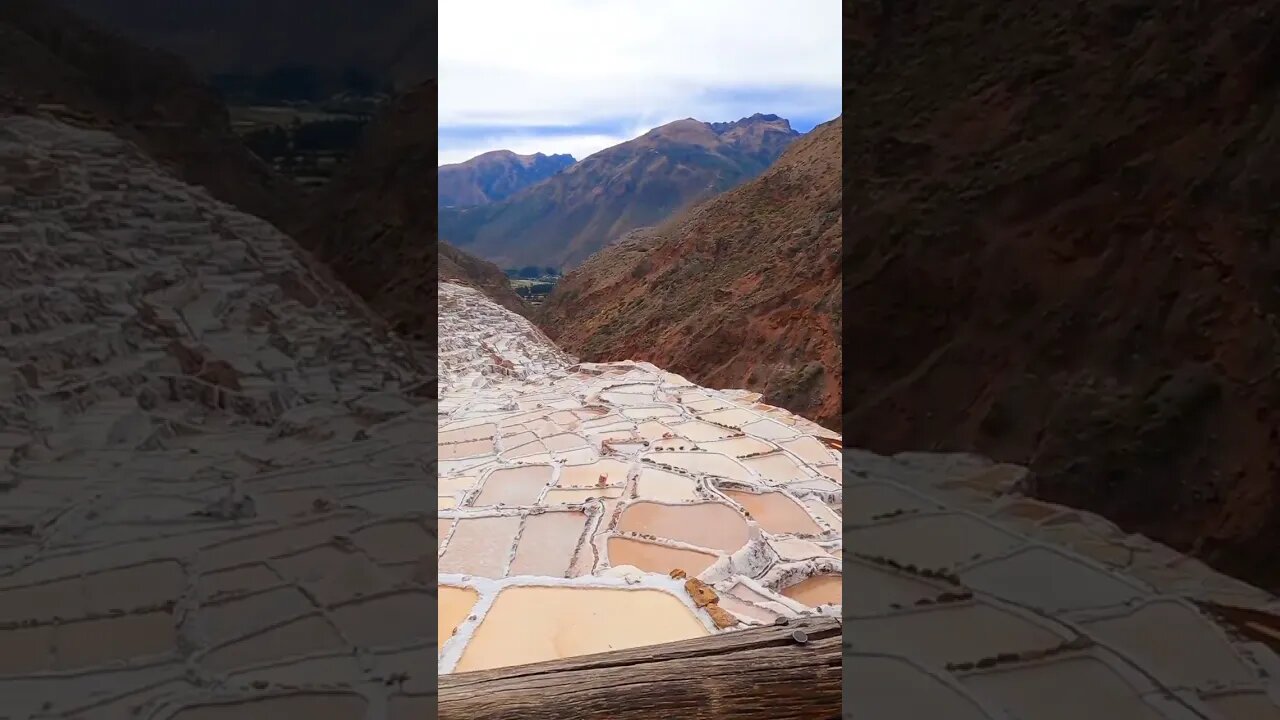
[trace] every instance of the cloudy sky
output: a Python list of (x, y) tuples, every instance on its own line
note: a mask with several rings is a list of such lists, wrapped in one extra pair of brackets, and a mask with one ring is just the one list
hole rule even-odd
[(801, 132), (840, 114), (841, 5), (835, 0), (439, 0), (439, 163), (456, 163), (489, 150), (508, 149), (520, 153), (569, 153), (578, 159), (685, 116), (711, 122), (734, 120), (759, 112), (779, 114)]

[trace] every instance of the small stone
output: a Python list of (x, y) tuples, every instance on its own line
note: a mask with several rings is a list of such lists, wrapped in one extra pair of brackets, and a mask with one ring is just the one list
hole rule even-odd
[(798, 644), (806, 644), (808, 641), (808, 636), (804, 631), (797, 629), (792, 632), (791, 635), (792, 639)]
[(695, 578), (688, 578), (685, 583), (685, 590), (691, 597), (697, 607), (702, 608), (710, 604), (718, 602), (718, 595), (709, 585)]
[(708, 604), (705, 609), (718, 629), (725, 629), (737, 625), (740, 621), (734, 616), (717, 605), (719, 604)]

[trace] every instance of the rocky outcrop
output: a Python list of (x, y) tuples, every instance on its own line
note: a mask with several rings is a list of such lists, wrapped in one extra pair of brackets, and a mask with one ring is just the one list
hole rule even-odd
[(546, 155), (542, 153), (519, 155), (507, 150), (495, 150), (460, 163), (443, 165), (438, 168), (438, 202), (440, 207), (466, 207), (501, 201), (522, 190), (546, 179), (572, 165), (576, 160), (569, 154)]
[(295, 218), (300, 206), (296, 188), (245, 148), (231, 130), (227, 112), (218, 94), (193, 75), (178, 58), (163, 52), (147, 49), (91, 26), (51, 2), (40, 0), (8, 0), (0, 5), (0, 113), (44, 113), (79, 125), (108, 129), (133, 142), (189, 183), (204, 186), (217, 198), (286, 228)]
[(592, 155), (548, 179), (501, 202), (470, 208), (443, 208), (440, 214), (441, 235), (462, 249), (504, 267), (542, 266), (573, 267), (631, 230), (660, 223), (677, 212), (761, 174), (798, 135), (785, 120), (772, 115), (757, 115), (734, 122), (710, 124), (689, 118), (664, 125), (640, 137)]
[(849, 108), (848, 180), (843, 199), (852, 216), (845, 260), (844, 342), (858, 351), (845, 358), (846, 440), (885, 452), (914, 448), (969, 449), (1031, 465), (1040, 496), (1100, 512), (1122, 525), (1195, 553), (1230, 573), (1280, 588), (1280, 567), (1273, 559), (1280, 531), (1280, 248), (1273, 235), (1280, 218), (1280, 116), (1276, 104), (1279, 19), (1270, 3), (1109, 3), (935, 3), (916, 12), (911, 5), (863, 3), (846, 21), (854, 46), (845, 101)]
[(798, 141), (761, 177), (695, 208), (656, 229), (639, 230), (595, 255), (559, 283), (536, 317), (546, 332), (569, 351), (592, 361), (631, 359), (650, 361), (708, 386), (748, 388), (764, 394), (764, 401), (786, 408), (832, 428), (839, 428), (841, 373), (839, 254), (841, 233), (840, 197), (841, 119), (822, 125)]

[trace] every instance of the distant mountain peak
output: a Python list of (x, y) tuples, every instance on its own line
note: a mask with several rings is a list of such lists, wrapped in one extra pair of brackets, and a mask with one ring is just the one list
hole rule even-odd
[(715, 132), (722, 134), (735, 129), (756, 126), (763, 126), (785, 132), (798, 134), (791, 126), (788, 120), (775, 114), (757, 113), (735, 121), (714, 123), (708, 123)]
[(509, 150), (501, 149), (484, 153), (461, 163), (438, 166), (437, 170), (438, 182), (438, 204), (443, 207), (469, 207), (501, 201), (566, 169), (577, 161), (569, 154), (546, 155), (540, 152), (529, 155), (521, 155)]

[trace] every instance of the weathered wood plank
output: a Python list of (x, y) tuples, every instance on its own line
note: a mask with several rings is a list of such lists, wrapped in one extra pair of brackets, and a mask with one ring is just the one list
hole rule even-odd
[[(834, 720), (841, 717), (841, 624), (833, 618), (808, 618), (785, 625), (741, 630), (700, 639), (507, 668), (441, 676), (439, 680), (439, 717), (445, 720), (593, 720), (728, 720)], [(808, 638), (803, 644), (792, 637), (797, 630)]]

